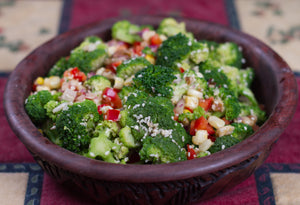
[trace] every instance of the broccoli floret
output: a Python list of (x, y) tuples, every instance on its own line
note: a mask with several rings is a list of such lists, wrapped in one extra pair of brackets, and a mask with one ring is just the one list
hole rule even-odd
[(241, 111), (240, 115), (238, 116), (255, 116), (257, 117), (257, 121), (256, 124), (259, 125), (263, 124), (263, 123), (266, 119), (266, 112), (262, 110), (261, 110), (259, 106), (253, 106), (248, 104), (242, 103), (240, 103)]
[(219, 62), (220, 62), (224, 65), (235, 66), (233, 67), (241, 68), (242, 62), (242, 53), (240, 50), (238, 45), (232, 42), (226, 42), (228, 43), (223, 43), (218, 46), (215, 51), (216, 52), (216, 56)]
[(233, 123), (230, 125), (234, 126), (234, 130), (232, 134), (231, 132), (231, 136), (232, 136), (237, 139), (241, 141), (245, 139), (251, 135), (252, 135), (254, 131), (253, 130), (251, 126), (243, 123)]
[(143, 146), (139, 153), (141, 160), (145, 161), (147, 164), (147, 162), (151, 162), (155, 164), (166, 163), (170, 163), (175, 162), (182, 161), (186, 160), (186, 153), (183, 148), (182, 150), (176, 143), (173, 142), (171, 138), (167, 138), (162, 136), (158, 136), (154, 138), (152, 137), (147, 137), (143, 142)]
[(135, 78), (133, 79), (135, 87), (148, 93), (155, 96), (156, 95), (166, 97), (171, 97), (172, 95), (172, 88), (169, 86), (176, 77), (172, 74), (173, 70), (170, 68), (157, 65), (151, 65), (139, 71), (135, 74)]
[[(149, 146), (144, 145), (144, 141), (148, 142), (147, 138), (159, 138), (161, 137), (170, 139), (166, 140), (176, 145), (176, 150), (172, 151), (178, 153), (186, 144), (190, 142), (190, 137), (180, 123), (178, 123), (172, 119), (174, 115), (173, 111), (174, 107), (169, 99), (164, 97), (153, 97), (141, 94), (136, 96), (132, 95), (129, 96), (125, 107), (128, 108), (121, 111), (121, 116), (120, 123), (123, 127), (127, 126), (131, 129), (131, 133), (137, 143), (141, 144), (143, 151), (143, 160), (150, 161), (155, 160), (151, 157), (146, 160), (147, 153), (153, 153), (147, 150)], [(175, 156), (172, 152), (168, 153), (162, 152), (163, 155), (159, 156), (161, 158), (169, 159), (165, 161), (181, 161), (177, 154), (177, 158), (172, 158)], [(156, 163), (160, 163), (163, 161), (153, 161)], [(169, 156), (162, 156), (166, 154)], [(154, 148), (154, 145), (150, 147)], [(161, 149), (159, 146), (157, 149)], [(170, 147), (174, 147), (173, 145)]]
[(66, 70), (70, 68), (69, 62), (68, 61), (66, 57), (61, 57), (50, 70), (48, 74), (48, 76), (59, 76), (61, 77)]
[(108, 136), (116, 137), (119, 131), (119, 127), (117, 123), (113, 121), (104, 120), (104, 121), (99, 122), (96, 127), (94, 133), (94, 135), (98, 136), (101, 132), (103, 132)]
[(133, 136), (131, 132), (131, 128), (127, 126), (126, 126), (122, 128), (119, 133), (120, 142), (122, 142), (126, 147), (131, 148), (136, 148), (138, 145)]
[(182, 61), (186, 60), (188, 57), (190, 53), (190, 48), (189, 44), (193, 45), (192, 44), (191, 40), (189, 39), (184, 35), (180, 33), (176, 35), (168, 38), (167, 40), (163, 41), (162, 45), (158, 48), (157, 54), (156, 65), (160, 65), (162, 66), (169, 67), (175, 70), (179, 70), (182, 65), (181, 66)]
[(117, 68), (117, 76), (121, 78), (125, 79), (130, 77), (142, 69), (152, 64), (144, 58), (143, 57), (139, 57), (137, 58), (131, 59), (127, 61), (125, 61), (120, 65)]
[(118, 130), (123, 131), (121, 130), (120, 130), (118, 125), (116, 122), (104, 120), (99, 123), (98, 124), (93, 135), (94, 136), (91, 140), (88, 152), (84, 155), (90, 158), (93, 158), (100, 159), (107, 162), (116, 163), (125, 163), (128, 159), (129, 147), (120, 140), (122, 139), (118, 137), (118, 134), (121, 135)]
[(200, 71), (203, 75), (206, 81), (207, 81), (213, 84), (217, 84), (215, 85), (218, 86), (224, 87), (224, 85), (228, 87), (230, 86), (230, 81), (223, 71), (219, 68), (214, 65), (210, 62), (204, 62), (199, 65), (199, 73)]
[(91, 92), (97, 92), (102, 91), (107, 87), (111, 87), (111, 82), (106, 77), (98, 75), (95, 75), (93, 76), (86, 81), (85, 80), (84, 85), (89, 89), (93, 91)]
[(77, 67), (83, 72), (88, 73), (88, 72), (96, 70), (98, 68), (103, 65), (104, 60), (107, 56), (107, 48), (106, 44), (104, 44), (100, 38), (94, 36), (92, 37), (87, 37), (79, 46), (72, 50), (71, 54), (68, 60), (69, 67)]
[(90, 158), (97, 158), (107, 162), (114, 163), (126, 163), (126, 157), (129, 151), (127, 147), (121, 145), (109, 139), (105, 132), (101, 132), (97, 137), (92, 138), (90, 144), (88, 152), (85, 156), (89, 157)]
[(76, 103), (68, 107), (70, 108), (65, 110), (57, 117), (56, 124), (56, 128), (60, 138), (62, 141), (62, 146), (67, 149), (74, 152), (79, 153), (85, 152), (88, 148), (93, 131), (99, 119), (99, 115), (98, 113), (96, 104), (92, 101), (86, 100), (82, 102)]
[(178, 121), (182, 122), (183, 121), (185, 120), (183, 119), (188, 119), (190, 121), (200, 118), (201, 116), (205, 116), (205, 110), (201, 107), (199, 106), (193, 110), (193, 113), (189, 112), (180, 114), (178, 117)]
[(239, 85), (243, 87), (250, 87), (251, 84), (254, 78), (254, 70), (251, 68), (249, 67), (245, 69), (241, 69), (239, 73), (240, 77), (239, 78)]
[(253, 134), (253, 130), (252, 127), (246, 124), (240, 123), (234, 123), (230, 124), (234, 127), (234, 131), (229, 135), (226, 135), (221, 137), (217, 137), (216, 140), (212, 146), (210, 147), (208, 151), (212, 153), (214, 153), (230, 147), (242, 141), (248, 137), (252, 134)]
[(232, 96), (228, 97), (224, 97), (226, 98), (223, 100), (225, 108), (225, 116), (227, 120), (232, 120), (238, 117), (241, 111), (240, 105), (238, 99), (236, 97)]
[[(49, 102), (44, 105), (44, 109), (46, 109), (46, 114), (49, 118), (55, 122), (58, 115), (62, 112), (64, 108), (67, 108), (70, 103), (68, 102), (52, 100), (49, 101)], [(60, 106), (61, 109), (60, 110), (58, 106)]]
[(240, 140), (230, 135), (224, 135), (226, 136), (218, 137), (217, 137), (215, 142), (214, 143), (209, 149), (208, 151), (211, 153), (215, 153), (223, 150), (224, 149), (228, 148), (240, 142)]
[(183, 80), (181, 81), (177, 84), (174, 83), (170, 85), (173, 91), (173, 95), (171, 99), (171, 102), (175, 105), (182, 97), (187, 92), (188, 88), (187, 84)]
[(207, 44), (205, 43), (197, 42), (193, 42), (191, 47), (190, 58), (194, 63), (199, 64), (199, 63), (207, 60), (209, 56), (209, 49)]
[(115, 39), (123, 41), (131, 44), (135, 42), (136, 41), (140, 41), (142, 40), (138, 33), (141, 29), (139, 26), (132, 24), (128, 21), (126, 20), (122, 20), (124, 21), (119, 21), (115, 23), (112, 27), (112, 38)]
[(48, 138), (54, 143), (60, 146), (62, 146), (62, 141), (58, 134), (54, 121), (50, 119), (47, 119), (41, 126), (40, 128), (42, 129), (44, 135)]
[(47, 112), (44, 106), (46, 103), (53, 99), (53, 97), (49, 91), (43, 90), (44, 91), (40, 91), (35, 94), (31, 95), (26, 99), (25, 104), (25, 109), (28, 115), (32, 121), (35, 125), (38, 125), (44, 122), (47, 118)]
[(179, 33), (181, 33), (192, 39), (193, 39), (193, 34), (189, 32), (186, 31), (185, 24), (184, 22), (178, 22), (173, 18), (166, 18), (161, 21), (159, 26), (157, 30), (157, 33), (166, 35), (168, 37), (173, 36)]

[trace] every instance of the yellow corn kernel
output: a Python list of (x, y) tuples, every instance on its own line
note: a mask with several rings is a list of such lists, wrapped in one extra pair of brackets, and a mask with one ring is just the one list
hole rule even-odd
[(221, 119), (215, 116), (210, 116), (208, 119), (208, 123), (215, 128), (218, 129), (225, 126), (225, 121), (224, 121)]
[(148, 60), (151, 64), (155, 64), (155, 59), (153, 55), (148, 54), (147, 53), (145, 57), (147, 61)]
[(187, 109), (185, 109), (184, 108), (183, 113), (191, 113), (191, 111)]
[(205, 130), (198, 130), (196, 133), (196, 135), (192, 137), (192, 140), (193, 144), (198, 145), (200, 145), (205, 142), (208, 138), (208, 132)]
[(44, 79), (42, 77), (38, 77), (35, 81), (35, 84), (39, 85), (43, 85), (44, 83)]
[(52, 89), (56, 89), (60, 88), (60, 79), (61, 81), (60, 77), (56, 76), (51, 76), (49, 79), (49, 88)]
[(200, 144), (198, 148), (199, 148), (199, 151), (207, 151), (213, 144), (213, 142), (209, 139), (206, 140), (202, 143)]

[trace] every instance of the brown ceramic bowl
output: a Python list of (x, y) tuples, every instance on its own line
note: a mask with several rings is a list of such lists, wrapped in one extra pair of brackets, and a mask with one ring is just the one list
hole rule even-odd
[[(50, 175), (59, 181), (76, 184), (98, 202), (113, 204), (117, 203), (124, 204), (183, 204), (206, 199), (238, 184), (251, 175), (263, 162), (267, 157), (273, 145), (290, 121), (294, 113), (297, 102), (297, 88), (293, 73), (285, 61), (265, 44), (250, 36), (216, 24), (188, 19), (178, 19), (185, 21), (187, 30), (193, 32), (197, 39), (207, 39), (219, 42), (232, 41), (238, 43), (242, 48), (248, 66), (254, 67), (256, 75), (253, 87), (256, 96), (260, 103), (264, 104), (268, 115), (268, 120), (250, 137), (237, 145), (225, 150), (203, 158), (176, 163), (156, 165), (130, 165), (113, 164), (86, 158), (64, 149), (54, 144), (42, 135), (30, 120), (24, 109), (24, 101), (30, 93), (34, 79), (47, 73), (51, 67), (61, 56), (65, 56), (88, 35), (97, 35), (106, 41), (112, 37), (110, 29), (113, 23), (122, 19), (114, 18), (78, 28), (58, 36), (39, 47), (23, 60), (10, 75), (5, 92), (4, 102), (7, 118), (14, 132), (32, 154), (39, 165)], [(132, 22), (138, 24), (150, 24), (156, 27), (163, 17), (140, 16), (127, 18)]]

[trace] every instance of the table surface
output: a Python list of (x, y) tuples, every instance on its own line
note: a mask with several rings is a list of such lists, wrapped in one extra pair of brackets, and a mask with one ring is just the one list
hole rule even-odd
[[(33, 204), (70, 204), (74, 205), (85, 204), (96, 204), (92, 200), (69, 187), (60, 185), (41, 170), (24, 146), (11, 130), (5, 118), (3, 104), (3, 94), (8, 75), (13, 70), (17, 63), (39, 45), (58, 34), (85, 24), (117, 16), (126, 17), (132, 15), (155, 15), (178, 16), (204, 20), (225, 25), (243, 31), (256, 37), (270, 46), (284, 58), (294, 71), (299, 88), (300, 84), (300, 68), (299, 64), (300, 48), (300, 0), (289, 0), (285, 1), (277, 0), (191, 0), (184, 2), (177, 0), (171, 2), (158, 0), (144, 1), (135, 0), (131, 1), (111, 0), (53, 0), (49, 1), (37, 0), (0, 0), (0, 7), (0, 126), (0, 204), (4, 205)], [(299, 104), (296, 113), (292, 121), (273, 148), (270, 155), (261, 167), (245, 181), (230, 190), (226, 191), (216, 197), (198, 204), (300, 204), (300, 107)]]

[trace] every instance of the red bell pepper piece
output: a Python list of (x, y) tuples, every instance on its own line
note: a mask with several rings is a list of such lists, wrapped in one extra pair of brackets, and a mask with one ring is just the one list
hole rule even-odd
[(187, 159), (190, 160), (191, 160), (197, 157), (195, 150), (192, 148), (193, 147), (188, 144), (187, 145)]
[(213, 97), (210, 97), (204, 100), (200, 100), (198, 105), (204, 109), (206, 111), (210, 110), (212, 106), (214, 99)]
[(120, 98), (117, 93), (113, 88), (112, 88), (109, 87), (105, 88), (102, 94), (102, 104), (107, 104), (114, 108), (121, 108), (122, 106), (122, 102)]
[(119, 119), (120, 114), (120, 110), (112, 109), (111, 109), (107, 111), (105, 117), (106, 120), (114, 121), (118, 121)]

